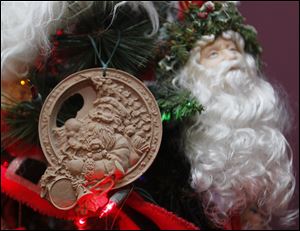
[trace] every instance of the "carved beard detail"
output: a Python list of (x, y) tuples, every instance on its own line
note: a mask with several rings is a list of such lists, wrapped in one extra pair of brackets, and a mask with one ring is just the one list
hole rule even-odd
[(87, 142), (89, 142), (88, 147), (89, 151), (93, 152), (99, 150), (111, 150), (114, 145), (116, 141), (116, 139), (114, 135), (111, 131), (110, 129), (104, 127), (100, 127), (96, 125), (92, 134), (89, 138), (90, 141)]
[(79, 136), (86, 137), (84, 144), (80, 146), (85, 148), (84, 152), (86, 156), (80, 154), (80, 160), (73, 160), (77, 157), (75, 155), (72, 160), (68, 162), (68, 167), (72, 174), (76, 175), (82, 172), (88, 180), (95, 179), (100, 179), (108, 175), (112, 175), (118, 168), (123, 176), (129, 167), (129, 163), (130, 147), (128, 140), (120, 134), (110, 132), (112, 131), (107, 126), (97, 123), (91, 123), (87, 131), (83, 131)]

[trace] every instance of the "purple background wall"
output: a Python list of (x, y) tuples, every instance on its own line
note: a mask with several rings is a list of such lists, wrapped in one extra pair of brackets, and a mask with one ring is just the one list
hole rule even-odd
[[(274, 84), (279, 85), (285, 90), (288, 96), (288, 103), (290, 104), (294, 119), (292, 128), (287, 138), (293, 150), (295, 174), (297, 182), (295, 195), (292, 203), (291, 208), (299, 208), (299, 2), (295, 1), (258, 1), (254, 2), (248, 1), (241, 1), (239, 7), (241, 13), (246, 19), (246, 23), (254, 26), (258, 32), (258, 37), (263, 49), (263, 61), (266, 64), (263, 71), (269, 81)], [(296, 224), (288, 229), (299, 229), (299, 217)], [(274, 222), (272, 223), (277, 227), (273, 227), (277, 229), (281, 227)]]

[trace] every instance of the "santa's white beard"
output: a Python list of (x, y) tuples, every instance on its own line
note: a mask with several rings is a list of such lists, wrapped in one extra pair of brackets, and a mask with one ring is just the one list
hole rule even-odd
[(189, 89), (192, 93), (205, 107), (205, 111), (194, 118), (193, 125), (188, 127), (185, 134), (185, 153), (191, 164), (191, 185), (198, 192), (207, 215), (212, 219), (215, 224), (221, 226), (225, 224), (233, 213), (241, 212), (251, 204), (255, 204), (263, 213), (267, 214), (266, 223), (268, 223), (272, 214), (283, 212), (292, 196), (295, 186), (294, 177), (292, 173), (292, 163), (288, 158), (289, 146), (282, 132), (288, 118), (284, 108), (279, 102), (279, 98), (270, 84), (261, 78), (256, 76), (255, 65), (252, 58), (246, 56), (244, 60), (224, 63), (216, 70), (207, 70), (193, 58), (182, 71), (177, 78), (180, 85)]

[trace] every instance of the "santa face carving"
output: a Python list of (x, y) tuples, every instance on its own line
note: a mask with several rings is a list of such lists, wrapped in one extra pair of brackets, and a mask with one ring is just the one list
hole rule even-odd
[[(76, 206), (77, 202), (89, 196), (90, 204), (97, 203), (92, 198), (101, 195), (109, 189), (121, 187), (131, 182), (141, 175), (150, 165), (154, 159), (160, 144), (162, 133), (162, 128), (159, 110), (154, 98), (146, 87), (133, 77), (123, 72), (111, 69), (107, 71), (106, 77), (102, 77), (100, 69), (91, 69), (74, 74), (63, 81), (56, 87), (46, 100), (41, 113), (39, 128), (41, 143), (45, 155), (51, 166), (47, 170), (42, 179), (41, 183), (43, 191), (42, 196), (49, 194), (49, 199), (57, 208), (66, 210)], [(75, 93), (80, 93), (84, 99), (84, 107), (77, 113), (76, 118), (72, 118), (66, 121), (63, 127), (57, 127), (55, 121), (60, 105)], [(63, 185), (68, 185), (65, 196)], [(94, 205), (90, 210), (94, 210), (98, 205)]]
[(241, 52), (238, 48), (235, 42), (231, 40), (227, 40), (222, 37), (218, 37), (213, 43), (208, 45), (203, 49), (201, 50), (200, 63), (201, 64), (207, 68), (213, 68), (217, 66), (222, 62), (224, 61), (237, 60), (241, 58)]

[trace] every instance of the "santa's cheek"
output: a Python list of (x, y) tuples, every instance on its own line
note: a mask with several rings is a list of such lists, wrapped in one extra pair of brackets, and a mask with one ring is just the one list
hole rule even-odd
[(215, 68), (219, 65), (221, 64), (222, 60), (221, 58), (215, 58), (211, 59), (204, 59), (199, 63), (201, 64), (205, 67), (210, 69), (214, 69)]

